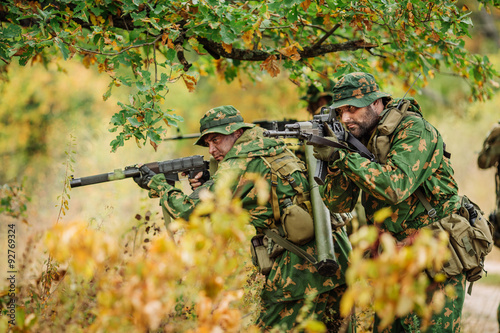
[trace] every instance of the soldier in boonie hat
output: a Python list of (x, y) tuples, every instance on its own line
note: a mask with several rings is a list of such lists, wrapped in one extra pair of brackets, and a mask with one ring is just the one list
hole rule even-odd
[(349, 105), (359, 108), (365, 107), (371, 104), (379, 98), (390, 97), (390, 95), (386, 93), (380, 92), (379, 87), (372, 74), (361, 72), (355, 72), (342, 76), (332, 89), (333, 97), (333, 101), (332, 108), (338, 108), (342, 106)]
[(208, 110), (200, 121), (200, 136), (194, 144), (202, 146), (207, 146), (204, 140), (204, 135), (212, 133), (217, 133), (225, 135), (229, 135), (241, 128), (251, 128), (255, 126), (254, 124), (245, 123), (239, 111), (231, 105), (227, 105), (225, 106), (221, 106)]
[(331, 90), (332, 85), (333, 87), (333, 83), (331, 80), (324, 86), (324, 90), (322, 93), (315, 85), (311, 84), (307, 87), (306, 94), (300, 98), (308, 103), (307, 107), (307, 111), (313, 115), (319, 114), (322, 106), (330, 105), (332, 101), (333, 97)]

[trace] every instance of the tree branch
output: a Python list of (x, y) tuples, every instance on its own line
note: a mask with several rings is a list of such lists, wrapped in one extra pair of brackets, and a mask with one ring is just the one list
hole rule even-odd
[(338, 23), (320, 39), (313, 45), (313, 47), (317, 47), (319, 46), (330, 36), (342, 25)]
[[(216, 55), (218, 60), (221, 57), (230, 59), (248, 61), (263, 61), (274, 53), (258, 50), (257, 51), (251, 50), (232, 48), (232, 52), (228, 53), (221, 44), (208, 40), (202, 37), (198, 37), (197, 39), (212, 56)], [(342, 43), (332, 44), (326, 44), (318, 46), (315, 45), (306, 47), (298, 51), (301, 58), (312, 58), (330, 53), (345, 51), (352, 51), (360, 49), (369, 49), (379, 46), (375, 44), (368, 44), (362, 39)], [(276, 54), (280, 54), (277, 51)]]

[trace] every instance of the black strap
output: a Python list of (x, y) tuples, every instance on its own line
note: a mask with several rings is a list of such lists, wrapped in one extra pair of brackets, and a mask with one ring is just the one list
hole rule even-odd
[[(348, 134), (348, 138), (347, 142), (354, 145), (356, 149), (354, 149), (348, 146), (338, 142), (332, 141), (323, 137), (318, 136), (314, 135), (310, 135), (308, 138), (308, 142), (312, 144), (322, 145), (327, 146), (349, 150), (349, 151), (358, 153), (362, 156), (369, 159), (370, 161), (374, 161), (375, 159), (374, 155), (360, 142), (349, 133)], [(357, 143), (355, 145), (352, 143)]]
[(375, 156), (369, 151), (367, 147), (363, 144), (355, 137), (349, 132), (347, 132), (347, 142), (356, 148), (361, 155), (367, 158), (371, 161), (375, 161)]
[(446, 158), (450, 159), (451, 157), (451, 153), (447, 151), (446, 150), (446, 145), (443, 141), (443, 154)]

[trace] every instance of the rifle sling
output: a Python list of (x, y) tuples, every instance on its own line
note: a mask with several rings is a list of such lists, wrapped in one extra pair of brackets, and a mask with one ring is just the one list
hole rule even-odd
[(264, 234), (271, 239), (284, 248), (294, 253), (314, 265), (317, 265), (317, 260), (311, 255), (296, 245), (284, 238), (279, 235), (278, 233), (274, 232), (270, 229), (264, 229)]
[(371, 161), (374, 161), (374, 156), (362, 143), (349, 133), (348, 132), (348, 137), (347, 142), (354, 146), (357, 149), (350, 148), (349, 146), (320, 137), (321, 136), (312, 135), (308, 138), (309, 143), (328, 146), (337, 148), (346, 149), (352, 152), (355, 152), (368, 159)]

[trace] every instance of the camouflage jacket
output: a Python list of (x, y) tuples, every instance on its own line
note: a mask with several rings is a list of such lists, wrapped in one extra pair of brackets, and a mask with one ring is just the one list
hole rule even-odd
[[(394, 235), (400, 241), (413, 234), (419, 229), (458, 209), (459, 201), (457, 184), (453, 177), (453, 171), (449, 159), (443, 155), (443, 140), (439, 132), (422, 117), (415, 115), (407, 115), (399, 124), (389, 138), (390, 146), (386, 164), (372, 162), (356, 153), (340, 150), (340, 158), (329, 165), (331, 173), (327, 177), (325, 185), (320, 188), (324, 201), (332, 212), (349, 212), (354, 208), (360, 193), (368, 223), (374, 223), (374, 213), (385, 207), (390, 207), (393, 214), (383, 221), (383, 227)], [(434, 219), (430, 218), (415, 192), (419, 187), (438, 214)], [(409, 111), (420, 113), (418, 109)], [(371, 147), (373, 142), (369, 142), (367, 147)], [(377, 134), (378, 128), (372, 137)]]
[[(232, 193), (238, 193), (241, 199), (243, 207), (250, 212), (250, 223), (255, 227), (257, 232), (270, 226), (273, 222), (272, 206), (269, 202), (263, 206), (258, 204), (256, 190), (251, 182), (247, 181), (247, 175), (258, 174), (264, 177), (270, 185), (270, 169), (260, 156), (272, 156), (286, 151), (286, 147), (283, 141), (263, 137), (263, 128), (256, 127), (251, 129), (247, 129), (220, 163), (217, 171), (209, 182), (205, 183), (202, 187), (211, 189), (223, 173), (229, 170), (238, 172), (238, 178)], [(290, 251), (286, 251), (276, 259), (272, 269), (267, 278), (262, 294), (263, 300), (270, 302), (278, 302), (301, 299), (308, 295), (325, 292), (345, 283), (344, 274), (347, 267), (347, 258), (350, 247), (346, 233), (343, 231), (333, 232), (336, 253), (340, 267), (337, 276), (328, 278), (320, 275), (314, 266)], [(187, 218), (199, 200), (184, 194), (178, 189), (165, 183), (162, 173), (151, 178), (150, 187), (159, 194), (161, 203), (174, 218)], [(277, 194), (281, 203), (286, 198), (290, 198), (297, 193), (286, 180), (278, 179)], [(309, 189), (309, 184), (305, 175), (296, 170), (292, 175), (296, 183), (304, 189)], [(317, 255), (315, 239), (300, 247), (312, 255)]]

